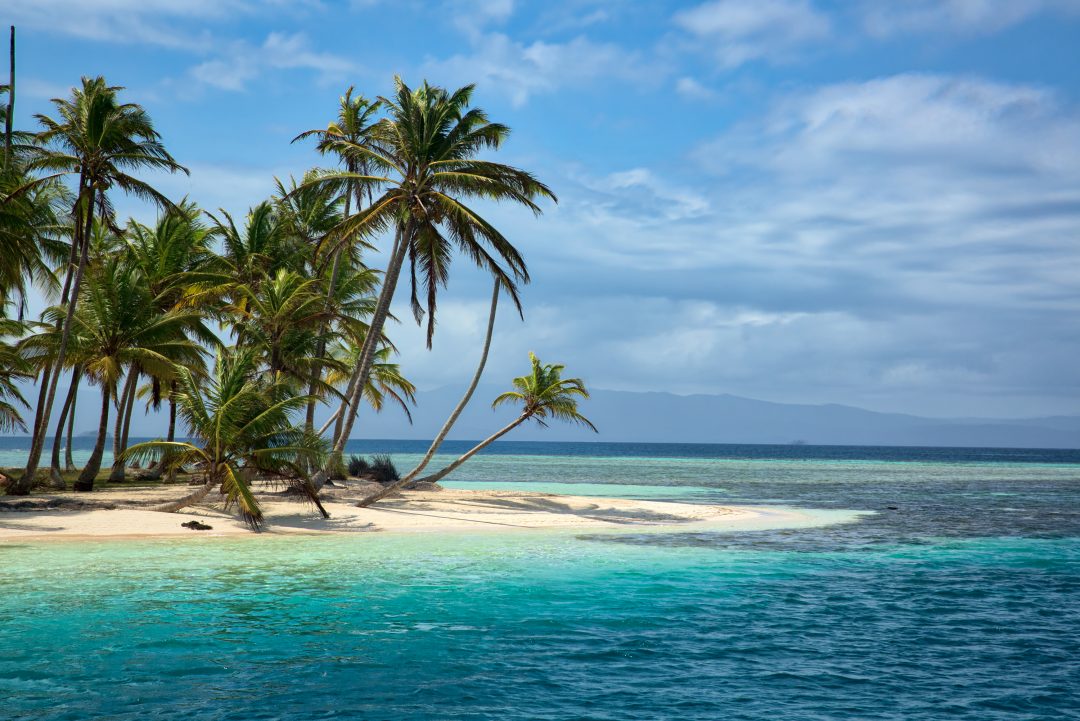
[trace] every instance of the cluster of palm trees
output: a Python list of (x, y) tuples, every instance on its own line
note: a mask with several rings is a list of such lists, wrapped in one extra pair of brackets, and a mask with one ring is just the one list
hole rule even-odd
[[(463, 398), (408, 482), (420, 475), (473, 393), (485, 363), (500, 294), (520, 308), (518, 288), (530, 279), (522, 254), (472, 205), (477, 201), (513, 201), (538, 214), (553, 192), (527, 171), (479, 157), (499, 147), (510, 131), (471, 105), (472, 86), (452, 92), (425, 83), (414, 89), (396, 78), (394, 95), (370, 100), (349, 90), (342, 98), (337, 118), (324, 129), (302, 132), (293, 142), (310, 138), (331, 167), (311, 170), (299, 180), (278, 181), (275, 194), (237, 220), (224, 211), (206, 212), (187, 199), (172, 201), (138, 176), (144, 171), (187, 173), (166, 149), (145, 109), (120, 99), (124, 89), (87, 77), (65, 98), (55, 99), (53, 115), (38, 114), (36, 132), (16, 132), (0, 178), (0, 431), (21, 430), (32, 436), (27, 467), (7, 482), (7, 494), (26, 494), (39, 481), (45, 448), (52, 442), (48, 476), (59, 486), (72, 470), (71, 440), (80, 387), (99, 386), (101, 402), (95, 446), (75, 482), (75, 490), (92, 490), (112, 432), (112, 480), (124, 479), (129, 463), (146, 463), (151, 477), (197, 468), (206, 483), (179, 504), (191, 503), (218, 487), (253, 526), (262, 519), (251, 478), (276, 473), (318, 504), (318, 490), (338, 471), (361, 404), (399, 403), (407, 411), (415, 390), (392, 359), (395, 351), (385, 331), (401, 273), (407, 264), (413, 314), (426, 328), (429, 348), (435, 332), (438, 292), (446, 285), (452, 259), (460, 254), (492, 275), (491, 315), (478, 369)], [(513, 397), (524, 404), (520, 419), (554, 417), (585, 423), (572, 399), (587, 395), (580, 381), (561, 381), (561, 366), (544, 366), (534, 359), (532, 396)], [(168, 408), (167, 438), (127, 447), (133, 418), (143, 407)], [(116, 193), (129, 193), (158, 207), (154, 225), (118, 221), (112, 203)], [(31, 284), (53, 302), (36, 320), (25, 319), (25, 299)], [(373, 270), (363, 260), (382, 243), (389, 259), (384, 270)], [(18, 393), (18, 379), (37, 379), (37, 403), (32, 405)], [(315, 411), (321, 403), (336, 409), (326, 424), (316, 428)]]

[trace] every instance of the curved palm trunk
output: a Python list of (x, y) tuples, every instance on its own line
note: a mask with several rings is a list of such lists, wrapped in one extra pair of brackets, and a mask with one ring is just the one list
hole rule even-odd
[(108, 481), (113, 482), (123, 481), (126, 476), (126, 463), (121, 454), (126, 449), (128, 429), (136, 391), (139, 373), (136, 369), (132, 368), (129, 373), (117, 410), (117, 416), (114, 431), (113, 454), (113, 463)]
[(74, 404), (81, 376), (81, 368), (77, 366), (72, 370), (72, 377), (70, 386), (56, 426), (51, 455), (50, 476), (54, 484), (58, 487), (62, 486), (64, 482), (60, 470), (60, 448), (63, 438), (65, 429), (74, 412)]
[(72, 402), (67, 421), (65, 452), (65, 472), (72, 472), (76, 469), (73, 462), (72, 447), (73, 432), (75, 415), (77, 404), (77, 396), (78, 386), (76, 386), (75, 393), (72, 398)]
[(36, 475), (55, 397), (57, 382), (60, 374), (57, 369), (63, 368), (71, 333), (73, 320), (81, 285), (88, 259), (89, 239), (91, 235), (94, 211), (95, 190), (91, 185), (86, 210), (84, 230), (80, 243), (81, 247), (78, 264), (70, 290), (59, 348), (53, 366), (57, 371), (53, 373), (48, 383), (48, 390), (40, 411), (41, 419), (39, 427), (35, 429), (35, 438), (32, 443), (27, 465), (20, 480), (8, 489), (8, 494), (23, 495), (28, 493)]
[(343, 414), (343, 424), (322, 474), (327, 474), (329, 469), (342, 462), (344, 448), (353, 428), (362, 392), (369, 379), (378, 343), (386, 320), (409, 243), (411, 223), (397, 234), (378, 300), (360, 356), (353, 391), (349, 399), (349, 407)]
[(343, 401), (339, 406), (338, 410), (334, 417), (335, 421), (334, 433), (332, 437), (335, 441), (341, 434), (344, 423), (344, 417), (347, 411), (350, 407), (352, 395), (356, 385), (356, 381), (360, 366), (360, 359), (358, 358), (355, 368), (347, 386)]
[(465, 393), (444, 424), (434, 439), (425, 455), (413, 470), (400, 480), (402, 486), (406, 485), (422, 472), (439, 448), (469, 402), (477, 387), (485, 368), (489, 353), (501, 285), (498, 279), (495, 279), (484, 343), (479, 363), (471, 382)]
[(202, 501), (218, 483), (213, 477), (208, 476), (206, 482), (195, 491), (175, 501), (168, 503), (152, 507), (148, 510), (159, 512), (173, 513), (189, 506), (194, 505)]
[[(468, 451), (450, 464), (434, 474), (422, 478), (418, 482), (437, 482), (458, 468), (476, 454), (527, 420), (532, 414), (523, 414), (491, 436), (481, 442)], [(357, 507), (366, 507), (378, 501), (403, 487), (408, 481), (403, 478), (356, 503)]]
[(96, 476), (100, 468), (108, 430), (109, 411), (111, 399), (109, 389), (102, 387), (102, 406), (97, 439), (91, 455), (82, 471), (73, 485), (73, 491), (92, 491)]

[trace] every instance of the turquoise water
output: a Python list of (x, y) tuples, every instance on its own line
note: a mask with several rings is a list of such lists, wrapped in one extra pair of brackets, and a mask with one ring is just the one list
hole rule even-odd
[(961, 454), (933, 459), (722, 457), (671, 458), (606, 454), (603, 460), (553, 445), (545, 456), (517, 452), (484, 457), (454, 483), (473, 488), (526, 481), (548, 489), (706, 502), (743, 502), (874, 511), (855, 522), (825, 527), (737, 533), (500, 534), (276, 538), (271, 536), (171, 541), (24, 544), (0, 547), (0, 717), (19, 719), (613, 719), (917, 719), (1074, 719), (1080, 716), (1080, 469), (1074, 458), (1048, 455), (1000, 460)]

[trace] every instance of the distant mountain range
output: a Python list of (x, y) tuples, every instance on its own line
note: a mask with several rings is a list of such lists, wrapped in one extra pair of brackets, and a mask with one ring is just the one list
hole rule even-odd
[[(881, 445), (1049, 448), (1080, 448), (1080, 416), (1058, 416), (1026, 419), (928, 418), (913, 415), (877, 412), (838, 404), (814, 405), (774, 403), (729, 395), (677, 395), (669, 393), (596, 390), (581, 409), (600, 429), (599, 436), (579, 427), (555, 424), (545, 429), (532, 424), (513, 431), (514, 440), (654, 442), (741, 443), (836, 445)], [(365, 412), (358, 421), (354, 436), (369, 438), (432, 438), (459, 397), (462, 390), (448, 387), (420, 393), (412, 427), (400, 412), (387, 410), (378, 419)], [(512, 417), (511, 410), (492, 411), (487, 402), (501, 391), (494, 386), (478, 389), (473, 402), (459, 420), (450, 438), (477, 439), (487, 436)]]
[[(1080, 448), (1080, 415), (1017, 419), (956, 418), (944, 419), (872, 411), (838, 404), (814, 405), (775, 403), (728, 395), (677, 395), (669, 393), (597, 390), (582, 406), (583, 412), (599, 427), (599, 435), (582, 428), (556, 423), (544, 429), (531, 422), (508, 435), (506, 440), (563, 441), (662, 442), (928, 446), (1049, 448)], [(453, 386), (418, 393), (413, 426), (399, 409), (388, 407), (378, 416), (365, 409), (356, 423), (354, 438), (430, 439), (438, 430), (464, 390)], [(486, 437), (507, 422), (515, 412), (509, 407), (493, 412), (489, 401), (505, 389), (492, 385), (481, 386), (449, 437), (453, 439), (472, 440)], [(92, 435), (97, 425), (98, 404), (95, 387), (81, 389), (75, 427)], [(138, 417), (134, 432), (143, 437), (166, 433), (165, 413)], [(324, 420), (330, 411), (321, 408), (317, 417)]]

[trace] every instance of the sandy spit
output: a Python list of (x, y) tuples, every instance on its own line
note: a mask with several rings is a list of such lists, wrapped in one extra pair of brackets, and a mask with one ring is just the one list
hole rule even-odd
[[(815, 525), (812, 513), (790, 510), (587, 497), (516, 491), (448, 490), (429, 492), (404, 492), (400, 497), (385, 499), (372, 508), (359, 508), (352, 504), (359, 495), (337, 489), (326, 494), (324, 504), (331, 517), (324, 520), (313, 508), (294, 500), (266, 494), (260, 498), (266, 517), (263, 534), (363, 533), (516, 532), (563, 529), (589, 531), (612, 530), (741, 530)], [(44, 539), (194, 537), (247, 535), (259, 537), (223, 508), (219, 498), (178, 513), (161, 513), (138, 507), (178, 498), (188, 489), (174, 486), (81, 494), (56, 494), (32, 497), (42, 509), (0, 512), (0, 543)], [(116, 505), (112, 509), (57, 510), (43, 505), (58, 498), (62, 503), (74, 499), (94, 505)], [(213, 527), (208, 531), (194, 531), (180, 525), (193, 519)]]

